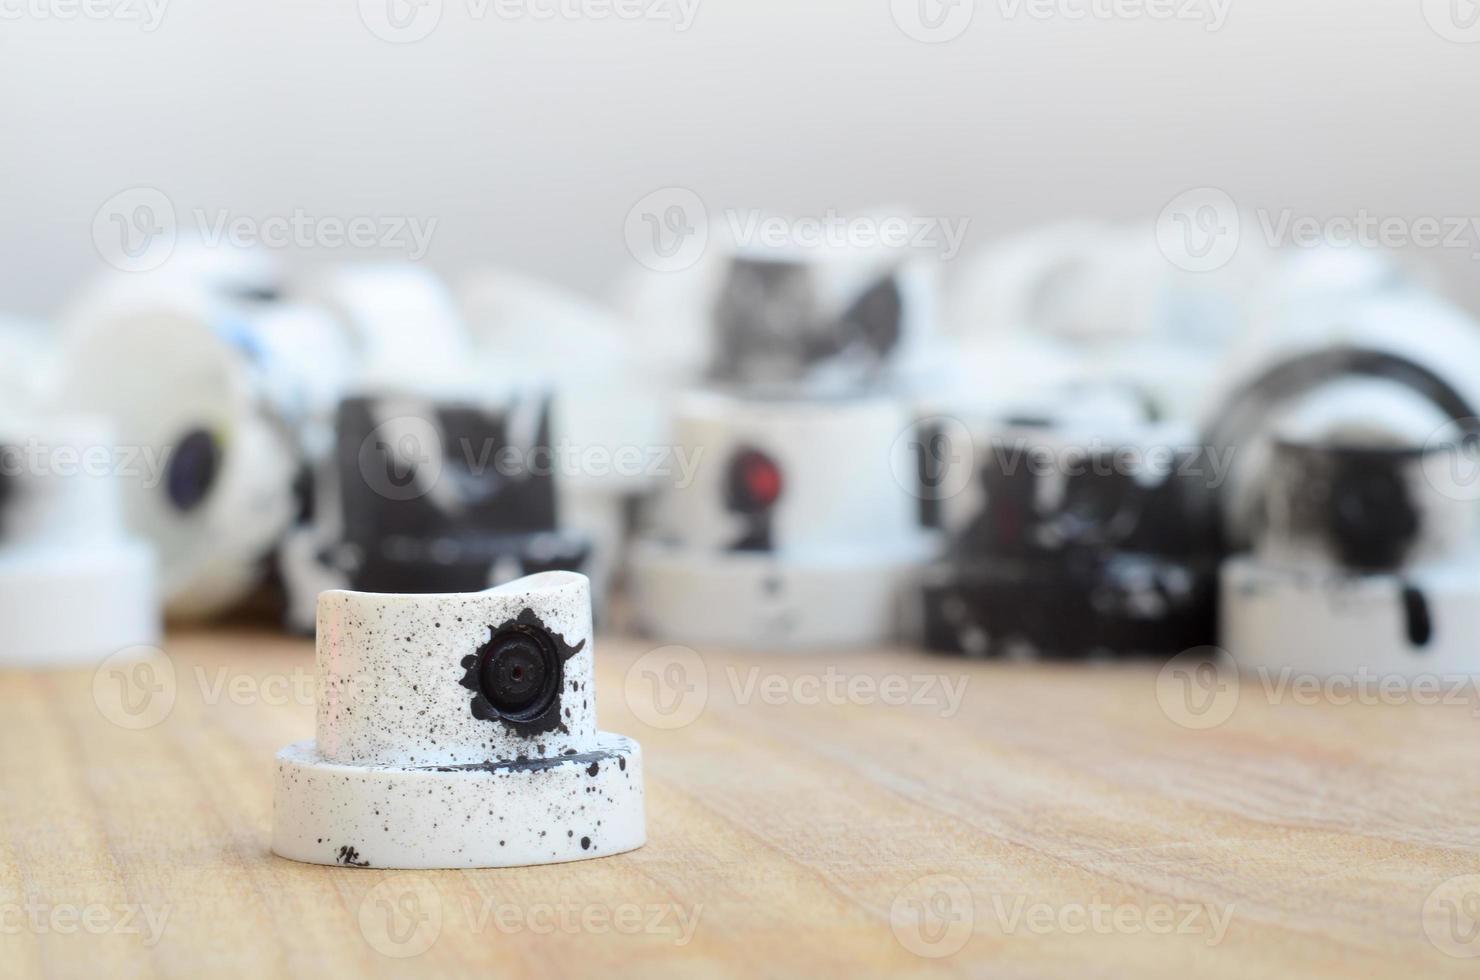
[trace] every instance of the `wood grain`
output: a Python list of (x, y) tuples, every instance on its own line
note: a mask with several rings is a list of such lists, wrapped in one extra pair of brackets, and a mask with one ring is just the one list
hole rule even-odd
[[(177, 634), (166, 644), (175, 683), (167, 717), (142, 731), (121, 727), (92, 671), (0, 674), (0, 929), (0, 975), (113, 977), (458, 975), (509, 976), (881, 975), (1100, 976), (1474, 976), (1480, 960), (1451, 956), (1431, 937), (1446, 925), (1428, 896), (1449, 878), (1480, 874), (1480, 778), (1475, 765), (1479, 700), (1471, 692), (1452, 705), (1295, 703), (1247, 683), (1229, 720), (1201, 732), (1177, 725), (1159, 705), (1156, 668), (980, 664), (902, 652), (798, 659), (703, 651), (685, 675), (679, 653), (610, 637), (597, 644), (601, 726), (640, 739), (647, 755), (649, 843), (637, 853), (538, 869), (419, 873), (311, 867), (270, 855), (272, 752), (312, 732), (312, 644), (251, 631)], [(1480, 952), (1461, 928), (1450, 952)], [(954, 713), (941, 684), (965, 688)]]

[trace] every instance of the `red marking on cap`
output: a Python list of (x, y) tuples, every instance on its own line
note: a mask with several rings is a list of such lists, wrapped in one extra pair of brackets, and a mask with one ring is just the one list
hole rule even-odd
[(759, 507), (769, 507), (778, 500), (782, 491), (782, 477), (779, 467), (766, 454), (753, 451), (745, 454), (741, 462), (741, 469), (743, 484), (752, 502)]

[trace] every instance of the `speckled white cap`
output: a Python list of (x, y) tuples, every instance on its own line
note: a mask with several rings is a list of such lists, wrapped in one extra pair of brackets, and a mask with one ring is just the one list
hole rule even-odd
[(1252, 555), (1240, 555), (1224, 562), (1221, 585), (1220, 645), (1241, 669), (1274, 683), (1285, 670), (1319, 677), (1368, 678), (1370, 683), (1389, 683), (1393, 679), (1425, 679), (1442, 685), (1480, 673), (1480, 651), (1472, 639), (1480, 633), (1480, 560), (1469, 554), (1449, 562), (1433, 562), (1408, 568), (1397, 574), (1356, 574), (1271, 563)]
[[(353, 867), (406, 868), (501, 867), (559, 862), (616, 854), (646, 842), (642, 755), (636, 742), (595, 729), (589, 582), (577, 573), (549, 571), (480, 593), (411, 595), (323, 592), (318, 603), (318, 740), (288, 746), (277, 754), (272, 851), (293, 860)], [(524, 678), (539, 677), (538, 697), (500, 701), (512, 664), (539, 664)], [(519, 650), (534, 651), (532, 660), (520, 660)]]
[[(317, 623), (317, 748), (324, 761), (350, 765), (452, 765), (555, 756), (584, 749), (595, 735), (590, 587), (584, 574), (549, 571), (482, 592), (414, 595), (328, 591), (319, 595)], [(507, 723), (480, 709), (477, 685), (465, 686), (479, 651), (495, 634), (522, 620), (551, 632), (565, 652), (556, 718), (536, 726)]]
[[(126, 647), (158, 644), (161, 629), (154, 553), (147, 544), (126, 534), (120, 503), (115, 432), (106, 419), (90, 415), (43, 415), (0, 419), (0, 624), (0, 665), (54, 667), (94, 663)], [(63, 453), (71, 453), (72, 463), (67, 467)]]

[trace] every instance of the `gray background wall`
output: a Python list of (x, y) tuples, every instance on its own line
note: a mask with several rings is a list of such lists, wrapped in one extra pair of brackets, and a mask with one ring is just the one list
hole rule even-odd
[[(0, 194), (0, 309), (46, 314), (101, 263), (90, 232), (99, 207), (119, 190), (144, 184), (164, 191), (179, 209), (228, 209), (232, 214), (415, 215), (438, 220), (427, 261), (450, 276), (502, 262), (600, 294), (630, 265), (622, 230), (628, 207), (658, 186), (691, 187), (712, 208), (772, 207), (807, 214), (901, 201), (929, 214), (971, 217), (971, 246), (1037, 221), (1081, 215), (1150, 216), (1187, 187), (1220, 186), (1246, 207), (1321, 217), (1358, 214), (1452, 217), (1480, 215), (1480, 127), (1476, 123), (1480, 44), (1460, 44), (1471, 0), (1228, 0), (1226, 24), (1211, 31), (1212, 0), (1174, 0), (1196, 19), (1034, 17), (1012, 0), (964, 0), (971, 24), (949, 43), (921, 44), (899, 28), (889, 0), (700, 0), (693, 22), (507, 17), (461, 0), (441, 0), (438, 26), (414, 44), (379, 39), (354, 0), (167, 3), (154, 30), (143, 30), (144, 0), (88, 0), (132, 4), (103, 19), (61, 16), (75, 0), (0, 0)], [(1426, 249), (1458, 296), (1480, 309), (1478, 263), (1467, 249)], [(288, 249), (306, 262), (365, 257), (352, 249)], [(1434, 26), (1453, 1), (1460, 23)], [(1091, 0), (1063, 0), (1070, 14)]]

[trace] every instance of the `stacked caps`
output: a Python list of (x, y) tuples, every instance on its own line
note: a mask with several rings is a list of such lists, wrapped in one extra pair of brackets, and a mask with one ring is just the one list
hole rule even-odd
[(279, 557), (289, 602), (289, 625), (305, 632), (312, 628), (318, 593), (326, 589), (406, 593), (471, 592), (540, 571), (582, 569), (592, 547), (585, 535), (558, 529), (556, 479), (550, 467), (550, 400), (543, 392), (517, 392), (500, 399), (463, 400), (403, 396), (353, 397), (341, 401), (336, 416), (336, 451), (315, 473), (313, 517), (286, 537)]
[[(167, 267), (150, 273), (104, 277), (87, 291), (66, 317), (59, 395), (64, 404), (113, 418), (123, 444), (168, 456), (168, 471), (161, 481), (123, 480), (124, 514), (130, 527), (154, 545), (160, 558), (162, 596), (172, 617), (214, 616), (236, 605), (268, 578), (284, 536), (305, 519), (314, 476), (333, 452), (335, 409), (342, 398), (389, 379), (416, 392), (442, 392), (458, 378), (471, 353), (452, 297), (434, 275), (412, 266), (382, 265), (335, 269), (292, 288), (275, 264), (255, 250), (181, 249)], [(312, 622), (312, 591), (303, 620)]]
[(884, 641), (896, 633), (902, 596), (932, 548), (918, 521), (918, 503), (904, 477), (914, 472), (907, 439), (913, 419), (903, 402), (883, 397), (744, 399), (717, 393), (694, 393), (681, 400), (675, 423), (675, 441), (695, 467), (689, 481), (678, 481), (667, 491), (653, 535), (634, 549), (632, 579), (639, 619), (646, 630), (686, 642), (790, 648), (863, 645)]
[(282, 749), (277, 758), (273, 851), (282, 856), (311, 863), (396, 868), (489, 867), (550, 863), (612, 854), (638, 847), (645, 841), (641, 752), (635, 741), (596, 730), (589, 582), (576, 572), (548, 572), (479, 593), (415, 595), (327, 592), (318, 601), (316, 739)]
[(610, 584), (625, 562), (625, 547), (637, 509), (660, 485), (660, 477), (646, 465), (648, 448), (667, 445), (667, 406), (675, 384), (664, 362), (674, 340), (670, 334), (650, 344), (635, 341), (636, 323), (563, 288), (504, 269), (487, 271), (470, 279), (462, 295), (479, 360), (487, 377), (516, 378), (554, 391), (550, 444), (577, 449), (572, 465), (556, 467), (560, 525), (590, 539), (591, 553), (585, 564), (560, 567), (584, 572), (593, 580), (598, 618)]
[(593, 546), (585, 535), (560, 531), (557, 462), (553, 454), (551, 396), (542, 385), (511, 385), (489, 379), (523, 377), (503, 362), (485, 371), (476, 366), (476, 351), (450, 293), (432, 275), (414, 267), (372, 267), (337, 269), (306, 288), (347, 326), (358, 354), (358, 373), (342, 390), (331, 420), (331, 444), (311, 468), (312, 508), (283, 541), (278, 557), (287, 595), (289, 628), (306, 632), (313, 626), (317, 593), (326, 589), (407, 593), (470, 592), (544, 570), (586, 570)]
[(172, 617), (203, 617), (221, 613), (243, 599), (266, 577), (273, 549), (300, 511), (299, 481), (312, 445), (325, 441), (316, 422), (331, 409), (349, 360), (335, 323), (318, 310), (281, 301), (275, 269), (261, 266), (254, 253), (227, 252), (209, 260), (190, 254), (177, 257), (166, 272), (106, 277), (86, 293), (66, 319), (59, 396), (65, 405), (112, 418), (121, 444), (160, 455), (168, 464), (162, 480), (127, 474), (122, 481), (124, 515), (129, 527), (152, 544), (158, 554), (163, 599)]
[(1480, 451), (1474, 432), (1454, 428), (1451, 435), (1422, 446), (1361, 441), (1283, 439), (1275, 443), (1251, 554), (1230, 558), (1223, 570), (1224, 625), (1222, 643), (1240, 665), (1251, 670), (1297, 669), (1322, 674), (1352, 675), (1364, 671), (1393, 676), (1472, 673), (1480, 664), (1472, 639), (1480, 628), (1480, 561), (1476, 561), (1475, 462)]
[(0, 623), (0, 663), (11, 665), (49, 665), (91, 663), (131, 645), (158, 643), (159, 629), (153, 555), (145, 544), (127, 536), (123, 524), (117, 475), (120, 468), (148, 468), (143, 458), (115, 453), (112, 430), (103, 420), (89, 416), (41, 416), (24, 420), (10, 419), (0, 429)]
[(1468, 638), (1480, 627), (1480, 562), (1475, 561), (1476, 417), (1480, 412), (1480, 385), (1466, 366), (1480, 361), (1480, 341), (1471, 318), (1412, 284), (1374, 277), (1367, 292), (1326, 301), (1285, 305), (1278, 342), (1259, 352), (1237, 376), (1208, 430), (1211, 447), (1236, 449), (1222, 500), (1229, 541), (1250, 552), (1230, 559), (1223, 568), (1221, 645), (1247, 670), (1350, 676), (1364, 671), (1394, 677), (1473, 672), (1480, 660)]
[(946, 557), (927, 573), (921, 609), (925, 644), (932, 649), (969, 655), (1055, 658), (1169, 656), (1214, 641), (1219, 550), (1211, 461), (1203, 458), (1190, 428), (1169, 423), (1081, 424), (1068, 419), (1024, 418), (993, 427), (984, 451), (958, 454), (973, 463), (978, 486), (945, 509), (942, 518), (953, 534)]
[(931, 548), (919, 524), (908, 444), (914, 420), (906, 394), (915, 362), (934, 319), (935, 269), (929, 262), (885, 248), (766, 249), (745, 247), (720, 253), (693, 272), (698, 284), (687, 297), (688, 329), (707, 338), (706, 388), (676, 399), (672, 435), (681, 468), (663, 490), (653, 526), (632, 553), (630, 582), (639, 624), (651, 633), (689, 643), (788, 649), (855, 646), (883, 642), (897, 634), (901, 597)]

